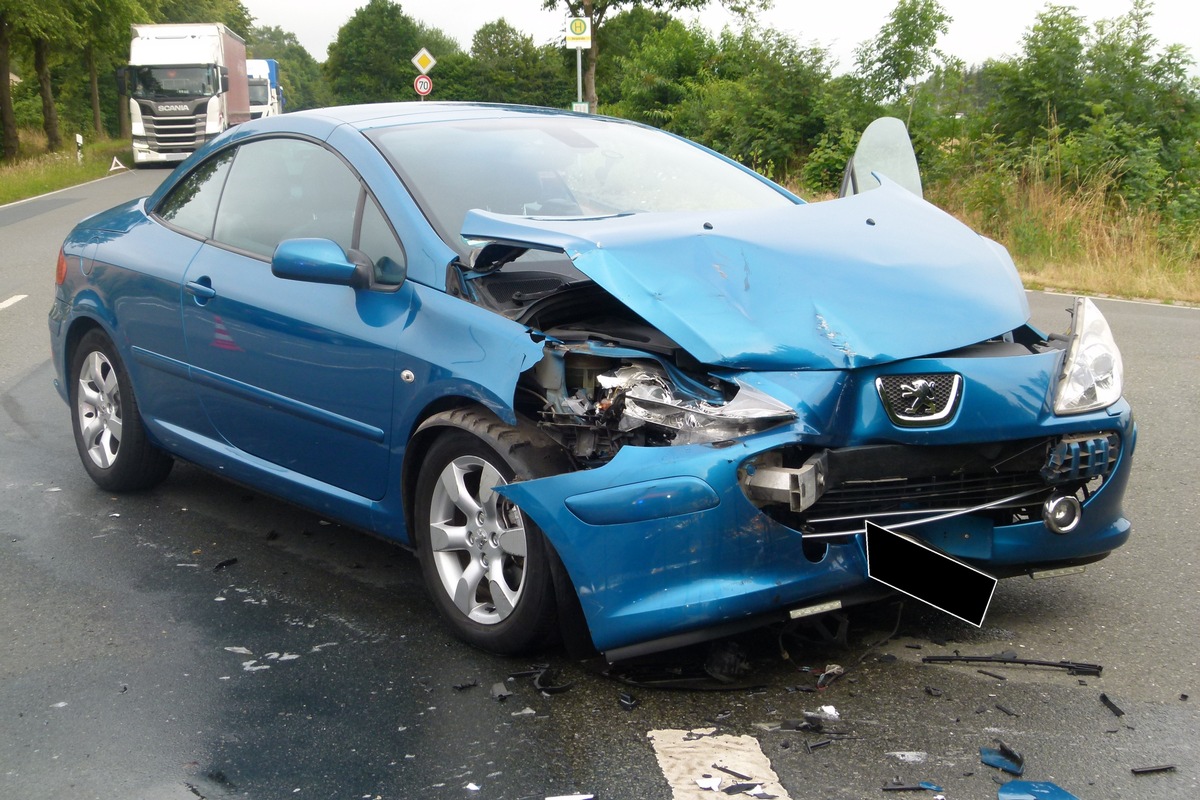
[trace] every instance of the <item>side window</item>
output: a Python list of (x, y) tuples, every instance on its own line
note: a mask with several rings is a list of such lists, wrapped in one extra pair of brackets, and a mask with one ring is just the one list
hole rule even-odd
[(159, 217), (175, 226), (198, 235), (206, 239), (212, 237), (218, 202), (235, 153), (231, 149), (219, 153), (198, 167), (163, 199), (154, 211)]
[(352, 247), (356, 211), (361, 188), (357, 177), (337, 156), (314, 143), (296, 139), (268, 139), (248, 143), (240, 147), (230, 172), (217, 215), (213, 238), (223, 243), (270, 259), (278, 242), (285, 239), (311, 237), (331, 239), (346, 249)]
[(373, 198), (368, 197), (364, 207), (358, 249), (371, 258), (375, 265), (375, 283), (387, 285), (398, 285), (404, 281), (406, 260), (404, 251)]

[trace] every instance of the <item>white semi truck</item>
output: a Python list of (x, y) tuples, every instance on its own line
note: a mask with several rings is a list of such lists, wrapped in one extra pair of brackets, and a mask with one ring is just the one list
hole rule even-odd
[(129, 65), (120, 72), (124, 93), (129, 97), (134, 165), (180, 162), (206, 142), (230, 127), (250, 119), (245, 42), (221, 23), (183, 24), (133, 25)]
[(279, 79), (278, 62), (274, 59), (247, 59), (250, 101), (250, 115), (252, 119), (277, 115), (283, 112), (285, 105), (282, 88)]

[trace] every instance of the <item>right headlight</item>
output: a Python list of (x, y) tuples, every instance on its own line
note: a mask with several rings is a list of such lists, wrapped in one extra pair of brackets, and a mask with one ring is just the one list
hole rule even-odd
[(1068, 352), (1055, 396), (1055, 412), (1060, 415), (1076, 414), (1105, 408), (1113, 404), (1121, 397), (1123, 389), (1123, 365), (1121, 356), (1106, 319), (1093, 302), (1087, 298), (1077, 298)]

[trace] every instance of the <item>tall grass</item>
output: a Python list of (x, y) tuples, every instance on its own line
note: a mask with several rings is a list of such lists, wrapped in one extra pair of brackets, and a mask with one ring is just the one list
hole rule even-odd
[(1102, 181), (1075, 188), (1034, 173), (982, 172), (941, 182), (927, 188), (929, 199), (973, 227), (1000, 241), (1009, 249), (1027, 286), (1120, 297), (1151, 299), (1167, 302), (1200, 303), (1200, 231), (1168, 225), (1156, 212), (1128, 208)]
[(109, 171), (114, 155), (128, 166), (130, 145), (129, 140), (105, 140), (84, 144), (83, 161), (79, 162), (73, 140), (58, 153), (45, 153), (45, 138), (42, 131), (21, 130), (21, 156), (14, 163), (0, 162), (0, 205), (54, 191), (105, 176)]

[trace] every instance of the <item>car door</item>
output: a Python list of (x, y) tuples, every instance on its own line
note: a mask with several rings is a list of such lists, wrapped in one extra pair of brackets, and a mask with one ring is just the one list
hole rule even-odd
[(279, 241), (292, 238), (325, 237), (348, 249), (363, 244), (363, 230), (372, 231), (374, 258), (381, 263), (403, 262), (403, 251), (360, 179), (340, 157), (317, 142), (296, 138), (273, 138), (248, 142), (237, 149), (221, 198), (213, 234), (190, 263), (183, 282), (183, 325), (192, 380), (215, 429), (253, 465), (270, 470), (280, 468), (373, 500), (383, 497), (387, 484), (397, 319), (404, 315), (407, 292), (396, 292), (381, 269), (370, 289), (283, 279), (272, 275), (270, 257)]

